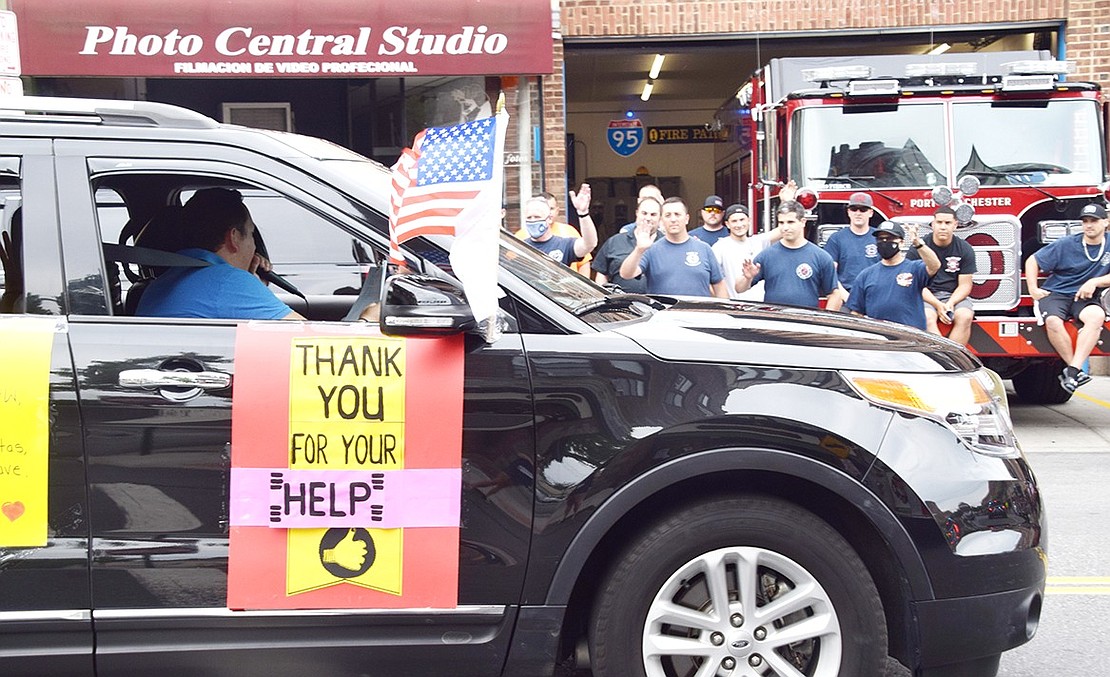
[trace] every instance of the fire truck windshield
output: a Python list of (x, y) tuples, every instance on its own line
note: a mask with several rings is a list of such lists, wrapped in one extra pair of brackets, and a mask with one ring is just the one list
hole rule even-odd
[(926, 187), (946, 184), (944, 142), (944, 109), (942, 103), (874, 106), (862, 105), (804, 107), (795, 112), (792, 165), (794, 177), (803, 177), (806, 185), (829, 189), (849, 189), (855, 187)]
[(1099, 110), (1096, 102), (1088, 99), (1058, 99), (1054, 100), (1004, 102), (954, 102), (952, 106), (954, 154), (960, 176), (974, 173), (985, 187), (1027, 184), (1042, 186), (1093, 185), (1102, 182), (1102, 153), (1099, 143)]

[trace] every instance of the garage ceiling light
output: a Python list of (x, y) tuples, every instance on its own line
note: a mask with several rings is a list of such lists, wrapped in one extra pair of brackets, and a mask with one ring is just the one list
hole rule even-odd
[(642, 101), (648, 101), (652, 93), (655, 80), (658, 78), (666, 56), (662, 54), (657, 54), (654, 58), (653, 62), (648, 74), (648, 79), (644, 86), (643, 90), (640, 97)]

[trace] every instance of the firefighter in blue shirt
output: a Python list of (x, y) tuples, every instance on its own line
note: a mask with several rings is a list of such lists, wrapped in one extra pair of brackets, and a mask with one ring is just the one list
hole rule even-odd
[[(1107, 211), (1104, 205), (1093, 203), (1083, 207), (1081, 214), (1083, 232), (1056, 240), (1030, 256), (1026, 262), (1025, 273), (1029, 294), (1036, 302), (1050, 342), (1067, 365), (1059, 377), (1063, 389), (1071, 393), (1091, 379), (1082, 368), (1098, 341), (1107, 314), (1099, 303), (1099, 289), (1110, 287), (1110, 248), (1107, 241)], [(1074, 348), (1064, 323), (1069, 317), (1080, 324)], [(1050, 273), (1042, 286), (1038, 279), (1042, 270)]]

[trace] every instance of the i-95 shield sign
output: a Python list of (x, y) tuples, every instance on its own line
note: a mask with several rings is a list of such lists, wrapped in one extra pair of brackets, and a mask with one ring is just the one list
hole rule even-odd
[(618, 119), (609, 121), (607, 132), (607, 138), (609, 146), (615, 153), (624, 157), (630, 156), (639, 150), (644, 140), (644, 129), (640, 119)]

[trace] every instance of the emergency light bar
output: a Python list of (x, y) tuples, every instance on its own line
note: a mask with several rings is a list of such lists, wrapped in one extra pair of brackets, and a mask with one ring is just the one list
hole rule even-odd
[(977, 75), (979, 71), (979, 65), (973, 62), (929, 63), (908, 64), (905, 68), (906, 77), (943, 77), (962, 76), (966, 77)]
[(855, 66), (835, 66), (806, 69), (801, 70), (801, 77), (806, 81), (818, 83), (841, 80), (863, 79), (871, 77), (873, 70), (870, 66), (859, 65)]
[(1025, 60), (1006, 63), (1002, 65), (1003, 75), (1061, 75), (1075, 72), (1076, 66), (1074, 62), (1053, 60), (1040, 61), (1034, 60)]
[(894, 79), (884, 79), (882, 80), (853, 80), (849, 82), (848, 89), (848, 94), (853, 96), (868, 95), (897, 95), (901, 90), (899, 81)]
[(1002, 82), (1002, 91), (1040, 91), (1052, 89), (1057, 83), (1055, 76), (1050, 74), (1043, 74), (1041, 75), (1008, 75), (1003, 77)]

